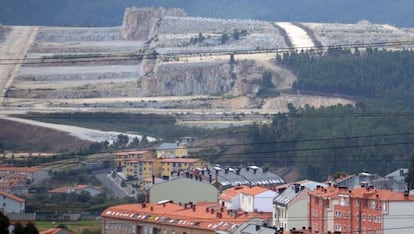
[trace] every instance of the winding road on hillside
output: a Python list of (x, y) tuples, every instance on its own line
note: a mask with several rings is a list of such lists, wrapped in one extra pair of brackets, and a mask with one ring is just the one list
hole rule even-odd
[(309, 35), (308, 35), (306, 31), (300, 27), (292, 23), (288, 22), (277, 22), (276, 25), (282, 28), (286, 31), (287, 35), (289, 38), (295, 49), (302, 49), (313, 48), (316, 46)]

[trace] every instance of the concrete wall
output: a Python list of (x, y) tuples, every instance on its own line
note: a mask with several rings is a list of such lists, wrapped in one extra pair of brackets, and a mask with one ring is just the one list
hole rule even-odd
[(410, 233), (414, 233), (413, 223), (414, 217), (414, 201), (396, 201), (392, 202), (389, 202), (388, 210), (384, 211), (388, 213), (384, 215), (383, 224), (384, 234), (391, 234)]
[(257, 209), (257, 211), (270, 212), (272, 212), (273, 199), (276, 197), (277, 193), (273, 191), (267, 191), (265, 192), (264, 192), (255, 196), (254, 201), (254, 209)]
[(178, 178), (163, 183), (155, 184), (150, 190), (150, 202), (156, 202), (164, 200), (172, 200), (176, 203), (181, 202), (181, 203), (194, 202), (208, 201), (217, 202), (218, 200), (219, 191), (212, 185), (206, 182), (201, 182), (194, 179), (184, 178)]

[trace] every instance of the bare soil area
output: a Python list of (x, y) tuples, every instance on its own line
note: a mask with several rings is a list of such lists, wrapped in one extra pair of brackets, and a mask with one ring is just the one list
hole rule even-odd
[(4, 149), (15, 149), (14, 152), (40, 152), (63, 153), (75, 152), (82, 148), (86, 148), (93, 142), (82, 140), (67, 133), (51, 129), (30, 124), (24, 124), (8, 120), (0, 119), (0, 143)]

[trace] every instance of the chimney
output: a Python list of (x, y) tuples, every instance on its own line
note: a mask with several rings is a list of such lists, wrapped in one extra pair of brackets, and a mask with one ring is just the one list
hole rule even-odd
[(260, 230), (260, 225), (256, 225), (256, 226), (255, 230), (258, 231)]
[(225, 174), (228, 174), (229, 170), (229, 168), (225, 168)]
[(224, 207), (225, 206), (225, 202), (223, 201), (222, 200), (221, 206)]
[(214, 214), (214, 209), (212, 207), (210, 210), (211, 215), (212, 214)]
[(210, 208), (206, 207), (206, 213), (209, 213), (209, 209)]
[(246, 167), (246, 171), (249, 171), (250, 168), (248, 167)]
[(239, 175), (240, 175), (240, 168), (237, 168), (236, 170), (236, 174)]
[(154, 209), (153, 205), (152, 207), (151, 205), (150, 210), (153, 211)]
[(256, 174), (257, 169), (253, 169), (253, 173)]
[(146, 203), (141, 203), (141, 207), (144, 208), (146, 208)]
[(196, 206), (195, 203), (192, 207), (193, 212), (197, 211), (196, 210)]

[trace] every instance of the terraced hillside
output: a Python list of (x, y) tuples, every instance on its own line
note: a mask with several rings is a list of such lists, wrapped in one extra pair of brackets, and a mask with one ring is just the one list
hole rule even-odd
[[(252, 20), (230, 20), (188, 17), (179, 8), (170, 10), (146, 8), (127, 8), (122, 26), (105, 28), (27, 27), (11, 27), (0, 44), (0, 57), (16, 59), (1, 65), (0, 82), (5, 97), (2, 101), (2, 112), (29, 111), (62, 112), (69, 111), (120, 111), (167, 114), (173, 113), (180, 114), (182, 124), (210, 123), (202, 115), (217, 116), (213, 121), (221, 121), (226, 125), (238, 121), (242, 124), (249, 123), (253, 116), (268, 120), (266, 115), (286, 111), (288, 102), (298, 106), (307, 104), (317, 106), (353, 103), (353, 100), (292, 94), (288, 92), (296, 78), (291, 72), (278, 65), (274, 60), (276, 53), (290, 49), (356, 44), (362, 45), (375, 43), (381, 46), (383, 42), (403, 42), (414, 35), (414, 30), (396, 28), (386, 25), (375, 25), (365, 21), (352, 25), (331, 24), (271, 22)], [(272, 75), (272, 92), (281, 94), (263, 97), (259, 95), (263, 75), (268, 70)], [(386, 44), (399, 48), (412, 46), (404, 43)]]

